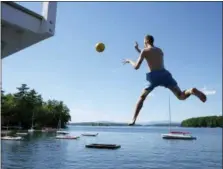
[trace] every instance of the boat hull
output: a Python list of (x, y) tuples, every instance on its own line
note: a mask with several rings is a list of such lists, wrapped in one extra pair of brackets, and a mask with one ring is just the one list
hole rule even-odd
[(29, 134), (27, 133), (16, 133), (16, 135), (21, 136), (25, 136)]
[(98, 133), (94, 134), (85, 133), (81, 135), (83, 136), (87, 136), (94, 137), (98, 135)]
[(29, 129), (28, 132), (30, 133), (34, 132), (34, 129)]
[(22, 137), (18, 136), (19, 137), (6, 136), (0, 138), (3, 140), (12, 140), (17, 141), (22, 140)]
[(63, 131), (56, 131), (57, 134), (61, 134), (65, 135), (69, 134), (69, 132)]
[(188, 140), (194, 140), (197, 138), (190, 135), (178, 134), (162, 134), (162, 138), (165, 139), (173, 139)]
[(56, 135), (56, 139), (78, 139), (80, 137), (76, 136), (62, 136), (58, 135), (57, 137)]
[(105, 149), (117, 149), (121, 148), (121, 145), (111, 144), (90, 144), (85, 146), (86, 148), (90, 148)]

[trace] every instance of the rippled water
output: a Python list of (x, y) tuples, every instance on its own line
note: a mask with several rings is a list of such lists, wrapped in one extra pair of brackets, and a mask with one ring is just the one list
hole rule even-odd
[[(55, 134), (51, 133), (37, 133), (27, 136), (25, 140), (21, 141), (2, 141), (2, 168), (5, 169), (85, 169), (89, 168), (94, 169), (179, 169), (222, 169), (222, 129), (208, 129), (176, 128), (176, 130), (192, 132), (198, 139), (193, 141), (177, 140), (163, 140), (160, 134), (168, 132), (167, 128), (157, 127), (82, 127), (72, 126), (68, 128), (72, 134), (79, 135), (84, 132), (97, 132), (100, 134), (96, 137), (82, 137), (78, 140), (59, 140), (55, 139)], [(105, 143), (120, 144), (121, 148), (117, 150), (107, 150), (91, 149), (85, 148), (85, 145), (91, 143)]]

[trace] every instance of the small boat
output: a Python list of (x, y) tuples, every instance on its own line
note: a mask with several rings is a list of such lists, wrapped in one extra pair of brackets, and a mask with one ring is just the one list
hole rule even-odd
[(55, 132), (58, 134), (62, 134), (66, 135), (70, 133), (69, 132), (60, 130)]
[(61, 126), (61, 120), (59, 120), (58, 125), (58, 130), (56, 132), (57, 134), (61, 134), (65, 135), (69, 134), (69, 132), (61, 130), (62, 129)]
[(57, 134), (56, 139), (78, 139), (79, 137), (80, 136), (76, 136), (62, 135), (58, 135)]
[(22, 133), (19, 132), (15, 134), (19, 136), (25, 136), (29, 134), (27, 133)]
[(16, 141), (24, 139), (23, 138), (19, 136), (16, 137), (12, 136), (5, 136), (0, 138), (3, 140), (15, 140)]
[(19, 136), (8, 136), (9, 132), (8, 134), (8, 124), (7, 127), (7, 131), (5, 136), (1, 137), (2, 140), (13, 140), (17, 141), (18, 140), (22, 140), (23, 138)]
[(92, 134), (94, 133), (85, 133), (81, 135), (84, 136), (89, 136), (94, 137), (98, 135), (98, 133)]
[(116, 149), (121, 148), (121, 145), (111, 144), (88, 144), (90, 145), (85, 145), (86, 148), (90, 148), (105, 149)]
[(189, 140), (194, 140), (197, 138), (193, 136), (188, 132), (172, 131), (171, 128), (171, 113), (170, 100), (170, 96), (169, 99), (169, 133), (163, 134), (161, 135), (163, 139), (174, 139)]
[(1, 132), (1, 136), (6, 136), (12, 132), (12, 131), (7, 130), (5, 131), (2, 130)]
[(42, 128), (42, 130), (40, 131), (45, 132), (56, 132), (58, 130), (54, 128)]
[(28, 129), (29, 134), (30, 133), (33, 133), (35, 131), (32, 127), (31, 129)]
[(175, 139), (190, 140), (194, 140), (197, 138), (193, 136), (188, 132), (170, 132), (166, 134), (162, 134), (162, 138), (165, 139)]
[(32, 122), (31, 127), (28, 131), (29, 133), (33, 133), (34, 131), (33, 126), (34, 126), (33, 122), (34, 124), (34, 113), (33, 111), (32, 118)]
[(45, 129), (41, 129), (41, 132), (47, 132), (49, 131)]

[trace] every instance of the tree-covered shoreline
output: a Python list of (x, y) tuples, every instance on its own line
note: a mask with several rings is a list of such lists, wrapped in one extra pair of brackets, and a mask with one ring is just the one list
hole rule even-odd
[(206, 116), (204, 117), (200, 117), (190, 118), (182, 121), (181, 126), (184, 127), (210, 127), (212, 128), (217, 127), (221, 127), (222, 129), (223, 125), (223, 116)]
[[(23, 84), (19, 87), (17, 87), (17, 93), (6, 93), (1, 89), (1, 127), (6, 126), (17, 126), (23, 129), (29, 129), (32, 124), (32, 118), (33, 120), (33, 124), (35, 129), (41, 129), (45, 127), (56, 128), (58, 127), (59, 119), (61, 122), (61, 128), (64, 128), (71, 119), (70, 112), (69, 108), (62, 101), (54, 100), (50, 100), (44, 101), (41, 95), (34, 90), (36, 89), (31, 89), (25, 84)], [(186, 119), (181, 122), (181, 127), (223, 127), (223, 116), (206, 116), (204, 117), (198, 117)], [(105, 125), (110, 126), (107, 124), (97, 124), (93, 123), (90, 125)]]
[(23, 84), (19, 87), (17, 87), (17, 93), (6, 93), (2, 89), (1, 94), (1, 126), (19, 126), (23, 129), (29, 129), (32, 124), (32, 118), (33, 120), (33, 124), (35, 129), (40, 129), (44, 127), (48, 127), (57, 128), (60, 119), (62, 128), (66, 127), (66, 124), (71, 120), (70, 111), (68, 107), (62, 101), (54, 100), (50, 100), (44, 101), (41, 94), (37, 93), (35, 89), (31, 89), (25, 84)]

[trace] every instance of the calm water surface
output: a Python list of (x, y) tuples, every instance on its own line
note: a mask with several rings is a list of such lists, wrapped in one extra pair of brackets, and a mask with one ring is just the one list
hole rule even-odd
[[(78, 135), (85, 132), (97, 132), (100, 134), (96, 137), (82, 137), (78, 140), (57, 140), (54, 133), (35, 133), (26, 137), (26, 139), (22, 141), (2, 141), (2, 168), (5, 169), (88, 169), (86, 168), (95, 169), (178, 169), (222, 169), (222, 129), (207, 129), (203, 128), (199, 129), (187, 128), (176, 128), (177, 131), (188, 131), (193, 133), (198, 139), (193, 141), (177, 140), (163, 140), (160, 134), (168, 132), (168, 128), (158, 127), (85, 127), (71, 126), (67, 129), (73, 134)], [(84, 146), (91, 143), (106, 143), (119, 144), (123, 147), (117, 150), (110, 150), (88, 149)]]

